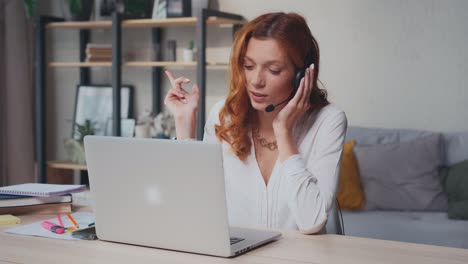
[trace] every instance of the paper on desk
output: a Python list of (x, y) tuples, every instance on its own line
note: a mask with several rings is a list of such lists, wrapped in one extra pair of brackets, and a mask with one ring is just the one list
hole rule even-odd
[[(63, 234), (57, 234), (43, 228), (41, 224), (45, 219), (43, 221), (35, 222), (30, 224), (18, 226), (4, 230), (4, 232), (13, 234), (17, 234), (35, 236), (45, 237), (57, 239), (70, 240), (79, 240), (71, 236), (71, 232)], [(89, 224), (94, 222), (94, 215), (90, 212), (78, 212), (71, 214), (77, 223), (80, 228), (88, 227)], [(61, 215), (63, 223), (65, 227), (72, 227), (73, 225), (66, 215)], [(59, 224), (56, 217), (47, 220)]]

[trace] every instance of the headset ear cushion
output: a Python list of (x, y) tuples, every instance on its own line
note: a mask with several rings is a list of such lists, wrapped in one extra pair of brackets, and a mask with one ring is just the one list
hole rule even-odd
[(303, 69), (299, 71), (298, 71), (295, 76), (294, 81), (294, 88), (296, 91), (299, 87), (301, 80), (304, 76), (305, 74), (305, 70)]

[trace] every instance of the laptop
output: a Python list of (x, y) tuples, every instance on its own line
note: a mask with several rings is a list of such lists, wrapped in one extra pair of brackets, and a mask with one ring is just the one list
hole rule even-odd
[(158, 139), (145, 139), (99, 136), (86, 136), (84, 140), (91, 193), (95, 203), (96, 234), (101, 240), (225, 257), (232, 257), (280, 238), (281, 233), (262, 230), (229, 227), (226, 203), (222, 152), (220, 144), (191, 141), (182, 141)]

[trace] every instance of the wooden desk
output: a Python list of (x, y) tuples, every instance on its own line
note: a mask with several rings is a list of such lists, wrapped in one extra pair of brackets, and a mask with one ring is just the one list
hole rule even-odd
[[(0, 263), (68, 263), (172, 263), (208, 263), (261, 263), (265, 264), (286, 263), (290, 264), (305, 263), (395, 263), (399, 264), (406, 263), (445, 263), (468, 263), (468, 250), (380, 240), (333, 235), (320, 235), (312, 236), (304, 235), (294, 232), (283, 232), (283, 237), (277, 241), (235, 258), (229, 259), (143, 247), (99, 241), (69, 241), (10, 234), (2, 232), (7, 227), (0, 227)], [(50, 218), (55, 216), (26, 215), (20, 217), (25, 224)]]

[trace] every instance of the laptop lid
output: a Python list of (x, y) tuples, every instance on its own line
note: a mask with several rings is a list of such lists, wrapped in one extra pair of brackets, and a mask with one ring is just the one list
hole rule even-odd
[(151, 139), (141, 139), (117, 137), (88, 136), (84, 139), (91, 192), (95, 202), (96, 233), (99, 239), (146, 246), (221, 256), (231, 256), (225, 192), (221, 145), (194, 141), (182, 141)]

